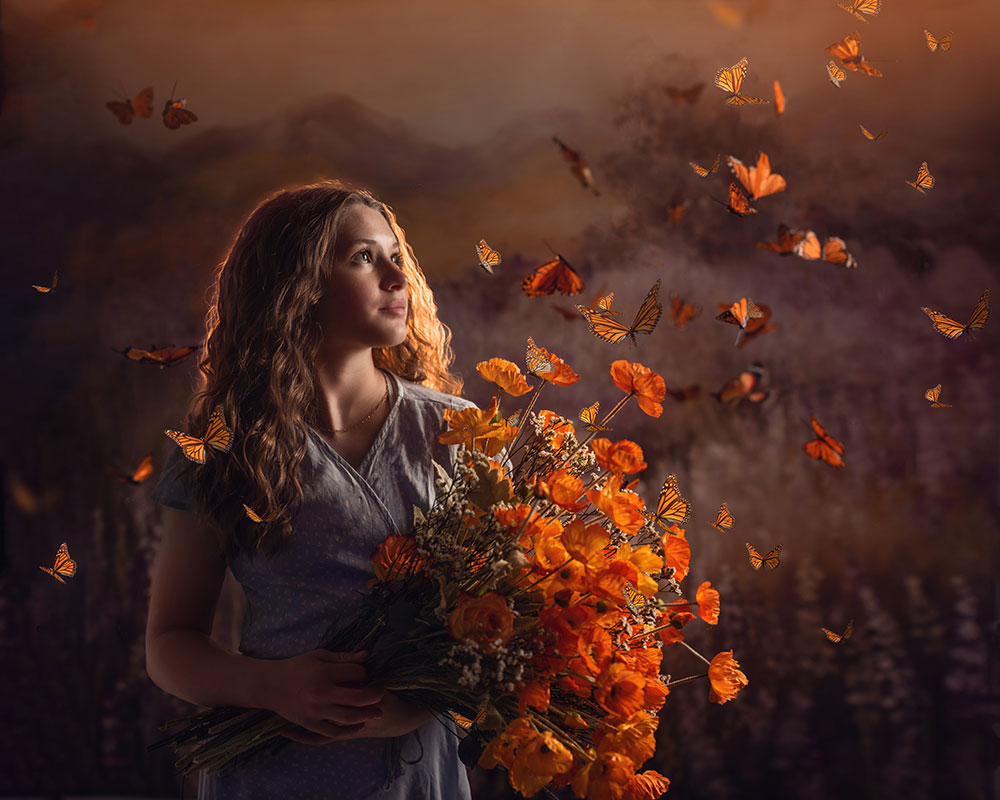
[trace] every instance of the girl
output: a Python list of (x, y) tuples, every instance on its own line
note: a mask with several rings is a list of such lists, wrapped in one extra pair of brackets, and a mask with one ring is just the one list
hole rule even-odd
[[(162, 690), (197, 705), (254, 707), (272, 710), (292, 723), (281, 735), (293, 740), (273, 754), (199, 778), (198, 798), (419, 798), (451, 800), (471, 797), (465, 769), (457, 757), (457, 734), (421, 708), (365, 683), (364, 654), (332, 653), (317, 647), (331, 623), (352, 618), (372, 571), (368, 558), (385, 535), (410, 529), (414, 505), (426, 510), (435, 499), (431, 459), (454, 468), (455, 447), (438, 444), (445, 410), (474, 406), (456, 395), (463, 384), (447, 369), (453, 358), (449, 329), (438, 320), (433, 296), (391, 210), (368, 193), (324, 182), (278, 193), (250, 214), (217, 275), (201, 366), (202, 376), (184, 431), (203, 437), (218, 405), (232, 445), (205, 446), (205, 464), (198, 464), (177, 447), (168, 460), (152, 497), (167, 507), (165, 531), (153, 575), (145, 645), (148, 675)], [(239, 652), (226, 651), (211, 638), (213, 617), (227, 565), (246, 594), (246, 607)]]

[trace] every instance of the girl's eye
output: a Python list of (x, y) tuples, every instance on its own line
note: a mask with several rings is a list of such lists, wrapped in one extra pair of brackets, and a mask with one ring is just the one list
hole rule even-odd
[[(371, 250), (365, 249), (356, 254), (353, 260), (356, 260), (362, 256), (367, 256), (370, 261), (371, 255)], [(397, 253), (392, 256), (394, 263), (399, 264), (401, 263), (401, 254)]]

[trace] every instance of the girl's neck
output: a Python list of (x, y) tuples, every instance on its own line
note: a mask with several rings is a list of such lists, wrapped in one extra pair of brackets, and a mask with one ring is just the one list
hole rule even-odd
[(316, 364), (316, 379), (320, 396), (318, 425), (330, 429), (345, 429), (365, 416), (386, 395), (387, 377), (374, 365), (371, 348), (340, 358), (336, 361), (326, 360)]

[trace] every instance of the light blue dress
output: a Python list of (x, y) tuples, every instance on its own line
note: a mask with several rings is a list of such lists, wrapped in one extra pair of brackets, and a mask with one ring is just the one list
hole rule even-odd
[[(412, 506), (427, 510), (435, 498), (431, 458), (453, 470), (456, 446), (439, 444), (436, 437), (444, 429), (443, 410), (476, 407), (470, 401), (413, 384), (387, 372), (393, 396), (390, 413), (357, 471), (310, 427), (303, 475), (306, 494), (293, 524), (293, 533), (273, 559), (236, 557), (228, 565), (246, 595), (246, 603), (239, 652), (257, 658), (285, 658), (316, 649), (333, 620), (349, 620), (358, 609), (365, 584), (374, 574), (368, 557), (389, 533), (406, 533), (412, 528)], [(276, 753), (257, 758), (227, 774), (199, 774), (198, 800), (323, 800), (329, 798), (408, 800), (468, 800), (471, 796), (466, 770), (457, 753), (458, 741), (454, 724), (433, 720), (399, 739), (359, 739), (312, 746), (291, 741)], [(192, 510), (178, 471), (186, 460), (178, 447), (169, 458), (151, 497), (169, 507)], [(389, 758), (394, 740), (403, 760)]]

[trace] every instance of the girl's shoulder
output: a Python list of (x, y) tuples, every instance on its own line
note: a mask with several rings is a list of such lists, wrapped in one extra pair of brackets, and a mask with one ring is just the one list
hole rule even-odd
[(470, 408), (479, 408), (476, 404), (470, 400), (443, 392), (411, 382), (397, 376), (397, 380), (399, 384), (401, 393), (400, 401), (429, 410), (434, 410), (441, 414), (442, 409), (462, 410)]

